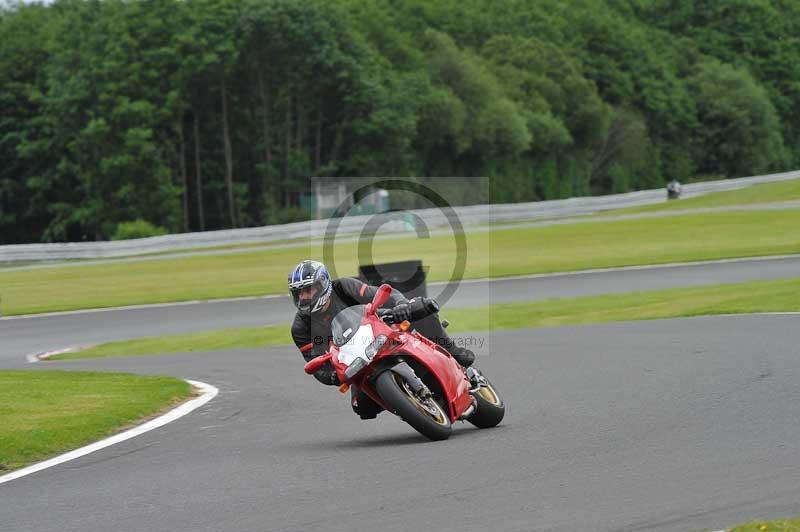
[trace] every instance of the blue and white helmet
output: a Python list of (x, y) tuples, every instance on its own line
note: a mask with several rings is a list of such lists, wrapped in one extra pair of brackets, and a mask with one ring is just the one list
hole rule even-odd
[[(316, 312), (324, 308), (330, 297), (332, 289), (332, 284), (330, 276), (325, 265), (318, 261), (304, 260), (294, 268), (288, 277), (288, 287), (296, 307), (303, 312)], [(311, 297), (300, 299), (301, 292), (310, 287), (315, 287), (316, 291)]]

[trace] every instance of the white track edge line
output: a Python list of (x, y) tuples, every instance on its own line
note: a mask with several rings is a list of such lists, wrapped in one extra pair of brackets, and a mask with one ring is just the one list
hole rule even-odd
[[(465, 279), (458, 282), (462, 284), (468, 284), (525, 279), (548, 278), (564, 276), (574, 276), (623, 271), (687, 267), (719, 264), (766, 261), (789, 259), (800, 259), (800, 254), (787, 254), (785, 255), (774, 255), (687, 262), (641, 265), (569, 271), (487, 278)], [(20, 320), (85, 314), (125, 310), (148, 309), (203, 304), (208, 304), (254, 300), (262, 300), (289, 297), (283, 294), (268, 294), (270, 295), (200, 300), (166, 303), (134, 305), (117, 307), (99, 308), (4, 317), (0, 317), (0, 321)], [(438, 286), (448, 284), (448, 281), (435, 281), (428, 283), (428, 286)]]
[(49, 351), (30, 354), (26, 355), (26, 360), (30, 363), (36, 363), (49, 358), (56, 355), (70, 353), (82, 350), (92, 346), (70, 346), (72, 347), (63, 348)]
[(215, 387), (206, 383), (185, 379), (188, 383), (202, 391), (202, 395), (186, 402), (160, 416), (134, 428), (83, 447), (7, 474), (0, 477), (0, 484), (8, 482), (81, 457), (135, 437), (165, 425), (182, 417), (210, 401), (218, 394), (219, 390)]

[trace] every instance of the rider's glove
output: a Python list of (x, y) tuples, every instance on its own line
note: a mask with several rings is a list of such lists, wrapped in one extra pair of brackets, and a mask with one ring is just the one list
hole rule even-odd
[(410, 321), (411, 315), (411, 310), (408, 304), (404, 302), (397, 305), (392, 309), (392, 312), (395, 322), (400, 322), (408, 320)]

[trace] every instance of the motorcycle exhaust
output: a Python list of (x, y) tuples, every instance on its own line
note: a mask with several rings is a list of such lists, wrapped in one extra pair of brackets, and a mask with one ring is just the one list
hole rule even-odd
[(463, 412), (459, 418), (459, 420), (465, 420), (471, 416), (475, 411), (477, 407), (477, 402), (473, 396), (471, 405)]

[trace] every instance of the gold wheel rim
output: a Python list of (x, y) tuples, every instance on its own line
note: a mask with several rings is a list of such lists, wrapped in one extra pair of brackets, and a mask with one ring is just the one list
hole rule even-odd
[[(418, 411), (431, 417), (437, 425), (447, 426), (449, 422), (449, 419), (439, 404), (432, 397), (424, 403), (419, 400), (419, 399), (409, 387), (405, 380), (394, 374), (393, 377), (405, 394), (411, 401), (413, 405)], [(430, 402), (431, 406), (426, 405)]]
[(486, 401), (496, 406), (500, 406), (501, 401), (498, 395), (490, 384), (485, 386), (481, 386), (476, 393), (482, 397)]

